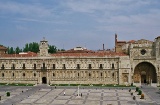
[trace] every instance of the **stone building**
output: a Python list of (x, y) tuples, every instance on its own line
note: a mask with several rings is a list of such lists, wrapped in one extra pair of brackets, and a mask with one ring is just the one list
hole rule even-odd
[(2, 54), (6, 54), (7, 50), (7, 48), (1, 45), (0, 46), (0, 56)]
[(35, 53), (31, 52), (16, 54), (0, 54), (0, 68), (1, 66), (0, 75), (0, 83), (27, 83), (40, 84), (44, 83), (45, 84), (112, 84), (129, 85), (133, 83), (137, 85), (141, 85), (143, 83), (147, 83), (155, 86), (159, 84), (160, 78), (159, 63), (160, 65), (160, 37), (155, 38), (154, 42), (142, 39), (137, 41), (131, 40), (133, 41), (117, 41), (117, 35), (115, 35), (115, 51), (108, 50), (96, 51), (87, 50), (86, 48), (79, 47), (66, 51), (59, 52), (52, 54), (48, 54), (48, 42), (44, 38), (41, 42), (40, 40), (39, 53)]

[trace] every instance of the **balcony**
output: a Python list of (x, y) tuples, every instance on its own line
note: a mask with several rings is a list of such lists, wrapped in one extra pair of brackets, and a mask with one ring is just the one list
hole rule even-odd
[(92, 67), (88, 67), (88, 69), (92, 69)]
[(47, 67), (41, 67), (41, 70), (47, 70)]
[(99, 67), (99, 69), (103, 69), (103, 67)]

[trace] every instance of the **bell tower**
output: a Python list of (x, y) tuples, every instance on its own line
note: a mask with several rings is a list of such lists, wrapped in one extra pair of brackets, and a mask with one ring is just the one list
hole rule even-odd
[(40, 56), (48, 56), (48, 49), (49, 49), (48, 45), (48, 41), (44, 40), (46, 39), (44, 37), (42, 41), (40, 41), (39, 48), (40, 52)]

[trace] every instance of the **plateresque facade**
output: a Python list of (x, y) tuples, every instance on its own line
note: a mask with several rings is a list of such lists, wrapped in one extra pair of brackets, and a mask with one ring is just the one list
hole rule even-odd
[(155, 40), (151, 41), (143, 39), (135, 41), (133, 40), (127, 42), (125, 41), (117, 41), (117, 35), (115, 35), (115, 51), (107, 50), (92, 51), (81, 47), (77, 47), (68, 51), (58, 52), (54, 54), (48, 54), (48, 41), (44, 40), (40, 41), (39, 52), (38, 54), (31, 52), (16, 54), (6, 54), (5, 52), (0, 54), (0, 83), (24, 83), (43, 84), (41, 83), (50, 84), (111, 84), (130, 85), (132, 82), (136, 85), (141, 85), (142, 83), (146, 83), (155, 86), (159, 85), (160, 79), (160, 37), (155, 38)]

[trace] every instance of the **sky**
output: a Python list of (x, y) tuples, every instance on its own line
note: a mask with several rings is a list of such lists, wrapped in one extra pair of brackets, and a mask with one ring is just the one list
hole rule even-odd
[(160, 0), (0, 0), (0, 44), (1, 44), (7, 47), (24, 47), (26, 43), (36, 42), (40, 43), (44, 36), (50, 45), (54, 45), (61, 50), (63, 48), (67, 50), (78, 46), (85, 47), (90, 50), (97, 50), (102, 49), (103, 43), (106, 50), (114, 48), (114, 42), (115, 32), (118, 36), (118, 40), (124, 40), (124, 41), (145, 39), (153, 41), (156, 37), (160, 35)]

